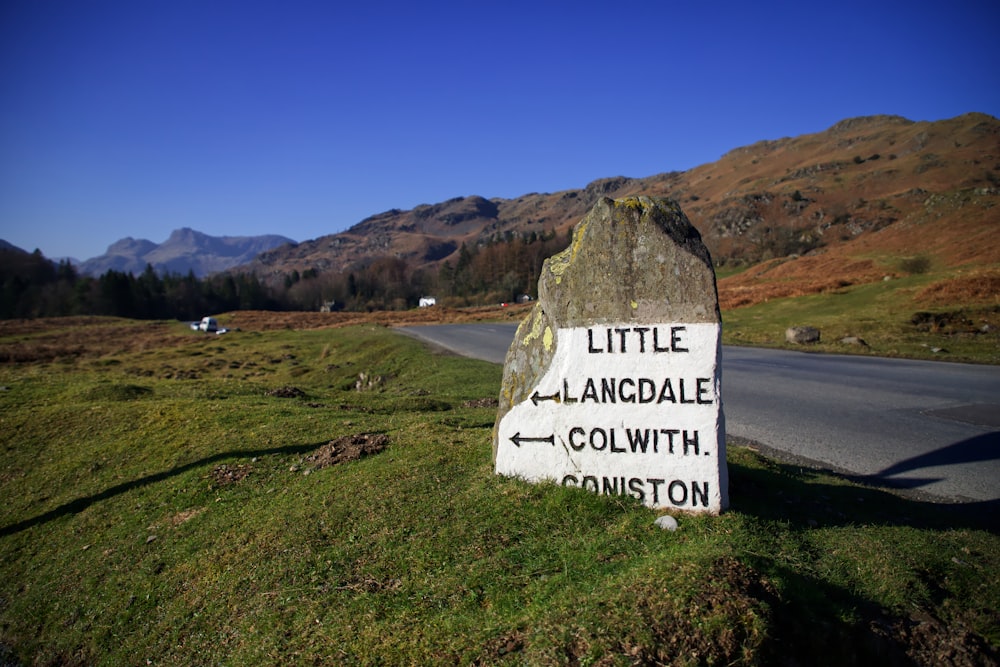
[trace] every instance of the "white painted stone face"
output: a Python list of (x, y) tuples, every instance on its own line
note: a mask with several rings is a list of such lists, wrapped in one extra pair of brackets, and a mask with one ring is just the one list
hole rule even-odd
[(648, 506), (717, 514), (728, 506), (721, 394), (720, 325), (716, 323), (670, 323), (655, 325), (627, 323), (545, 331), (545, 343), (556, 346), (552, 362), (529, 399), (512, 407), (499, 424), (495, 472), (532, 481), (550, 480), (604, 494), (632, 495)]

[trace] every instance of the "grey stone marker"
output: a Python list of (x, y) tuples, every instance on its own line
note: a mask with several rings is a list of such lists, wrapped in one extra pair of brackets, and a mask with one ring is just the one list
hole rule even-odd
[(721, 321), (712, 262), (701, 238), (675, 201), (666, 199), (638, 197), (617, 200), (601, 199), (576, 227), (570, 247), (545, 261), (538, 285), (539, 300), (517, 331), (506, 358), (493, 441), (494, 464), (497, 474), (584, 488), (602, 494), (631, 495), (650, 507), (717, 514), (728, 507), (728, 482), (721, 392)]

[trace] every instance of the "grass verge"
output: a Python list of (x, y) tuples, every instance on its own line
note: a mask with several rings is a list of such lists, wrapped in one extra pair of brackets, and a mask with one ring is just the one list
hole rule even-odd
[[(95, 320), (59, 330), (0, 332), (0, 348), (17, 347), (19, 361), (0, 366), (0, 490), (0, 659), (38, 665), (207, 664), (844, 664), (877, 660), (890, 664), (993, 664), (1000, 644), (1000, 537), (975, 506), (952, 507), (924, 504), (816, 471), (778, 464), (745, 447), (732, 447), (730, 457), (732, 510), (720, 517), (680, 517), (680, 529), (672, 534), (653, 527), (656, 513), (631, 500), (548, 485), (533, 486), (491, 474), (490, 441), (501, 369), (498, 365), (436, 354), (384, 327), (360, 326), (343, 329), (244, 331), (218, 338), (189, 333), (179, 324)], [(375, 433), (386, 448), (350, 458), (344, 444)], [(121, 346), (88, 344), (90, 335), (106, 342), (109, 332), (122, 337)]]

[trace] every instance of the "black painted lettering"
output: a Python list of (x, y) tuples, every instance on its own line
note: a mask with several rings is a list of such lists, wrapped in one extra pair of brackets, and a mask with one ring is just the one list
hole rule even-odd
[(681, 432), (677, 429), (660, 429), (659, 432), (668, 436), (668, 453), (673, 454), (674, 452), (674, 436)]
[(702, 482), (703, 487), (699, 490), (698, 482), (692, 480), (691, 487), (691, 498), (692, 506), (697, 506), (700, 495), (702, 507), (709, 507), (709, 482), (707, 481)]
[[(610, 478), (610, 482), (608, 477), (602, 477), (602, 495), (622, 495), (625, 491), (625, 481), (624, 477), (617, 478), (615, 477)], [(619, 479), (621, 482), (621, 487), (619, 491)]]
[(580, 451), (587, 445), (582, 439), (578, 445), (573, 436), (578, 433), (581, 436), (585, 435), (585, 430), (580, 427), (572, 427), (569, 433), (569, 443), (571, 448), (575, 451)]
[(688, 455), (689, 449), (693, 449), (695, 455), (699, 454), (699, 433), (696, 429), (690, 436), (688, 431), (684, 430), (682, 434), (683, 450), (684, 455)]
[(666, 499), (674, 506), (681, 507), (689, 504), (693, 507), (709, 507), (709, 481), (692, 481), (689, 488), (685, 482), (678, 480), (667, 481), (661, 478), (627, 478), (623, 476), (605, 476), (585, 475), (581, 477), (571, 474), (565, 474), (560, 485), (580, 488), (602, 495), (631, 495), (643, 503), (650, 497), (653, 505), (660, 505), (660, 487), (666, 483)]
[(616, 328), (615, 332), (619, 334), (620, 338), (620, 352), (625, 354), (626, 350), (626, 334), (631, 330), (628, 328)]
[(674, 480), (669, 484), (667, 493), (671, 503), (676, 506), (682, 506), (687, 503), (688, 497), (688, 491), (686, 486), (681, 480)]
[(646, 453), (649, 443), (650, 429), (641, 430), (639, 429), (630, 429), (626, 428), (626, 432), (631, 450), (634, 453), (641, 451), (642, 453)]
[(623, 475), (616, 477), (585, 475), (579, 478), (575, 475), (563, 475), (561, 486), (571, 486), (587, 490), (600, 495), (611, 496), (621, 496), (630, 495), (645, 504), (647, 498), (651, 498), (653, 505), (660, 505), (660, 486), (667, 484), (666, 497), (674, 507), (682, 507), (690, 503), (691, 507), (709, 507), (709, 482), (692, 481), (690, 487), (679, 479), (669, 481), (653, 477), (634, 477), (628, 478)]
[(565, 404), (574, 404), (578, 402), (578, 399), (569, 395), (568, 382), (565, 378), (563, 381), (563, 391), (562, 402)]
[(616, 439), (615, 435), (616, 431), (613, 427), (610, 431), (610, 446), (611, 452), (616, 453), (624, 453), (628, 451), (625, 447), (619, 448), (616, 447)]
[(611, 328), (606, 328), (607, 340), (607, 349), (609, 353), (613, 353), (614, 351), (612, 333), (613, 333)]
[(636, 385), (635, 380), (628, 378), (624, 378), (619, 382), (618, 392), (618, 396), (623, 403), (636, 403), (636, 393), (633, 391), (627, 395), (623, 390), (627, 383), (634, 389)]
[(658, 490), (660, 485), (666, 481), (664, 479), (652, 478), (647, 478), (647, 482), (653, 486), (652, 491), (653, 503), (654, 505), (659, 503), (659, 494)]
[(639, 403), (643, 404), (648, 403), (652, 403), (656, 397), (656, 386), (654, 380), (647, 378), (639, 378), (638, 383)]
[(590, 446), (597, 451), (603, 451), (608, 445), (608, 436), (606, 431), (598, 427), (591, 430), (589, 440)]
[(665, 402), (676, 403), (676, 399), (670, 378), (666, 378), (662, 386), (657, 402), (658, 404)]
[(593, 334), (593, 330), (588, 328), (587, 332), (588, 336), (588, 352), (592, 354), (597, 353), (602, 353), (605, 351), (603, 349), (595, 348), (594, 345)]
[(707, 386), (711, 379), (709, 378), (697, 378), (696, 382), (697, 386), (697, 404), (709, 404), (714, 403), (710, 395), (707, 399), (702, 396), (708, 395), (711, 389)]
[(624, 378), (586, 378), (583, 391), (579, 398), (572, 396), (568, 380), (564, 379), (561, 394), (555, 394), (550, 398), (565, 404), (585, 403), (589, 400), (595, 403), (609, 404), (624, 403), (641, 404), (660, 403), (709, 405), (715, 402), (713, 378), (707, 377), (691, 378), (664, 378), (661, 385), (651, 378)]
[(639, 336), (639, 353), (646, 353), (645, 344), (645, 335), (648, 330), (649, 332), (649, 327), (634, 327), (633, 329)]
[(685, 326), (677, 326), (675, 327), (671, 327), (671, 343), (670, 347), (673, 352), (688, 352), (689, 349), (678, 346), (681, 342), (679, 333), (687, 331)]
[(659, 343), (659, 328), (654, 326), (653, 331), (653, 348), (654, 352), (669, 352), (670, 350), (669, 346), (665, 347), (661, 347)]
[(685, 383), (683, 378), (679, 379), (680, 401), (681, 404), (695, 404), (695, 398), (686, 398), (685, 391)]
[(615, 388), (616, 381), (615, 378), (601, 378), (602, 390), (602, 396), (601, 403), (616, 403)]

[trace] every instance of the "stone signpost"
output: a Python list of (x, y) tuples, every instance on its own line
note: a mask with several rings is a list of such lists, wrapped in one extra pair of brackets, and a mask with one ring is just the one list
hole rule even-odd
[(601, 199), (575, 229), (570, 248), (546, 260), (539, 282), (539, 300), (519, 328), (507, 355), (493, 444), (496, 473), (534, 481), (549, 480), (603, 494), (631, 495), (650, 507), (719, 514), (728, 504), (725, 440), (721, 395), (720, 340), (721, 323), (712, 261), (699, 235), (673, 200), (638, 197), (618, 200)]

